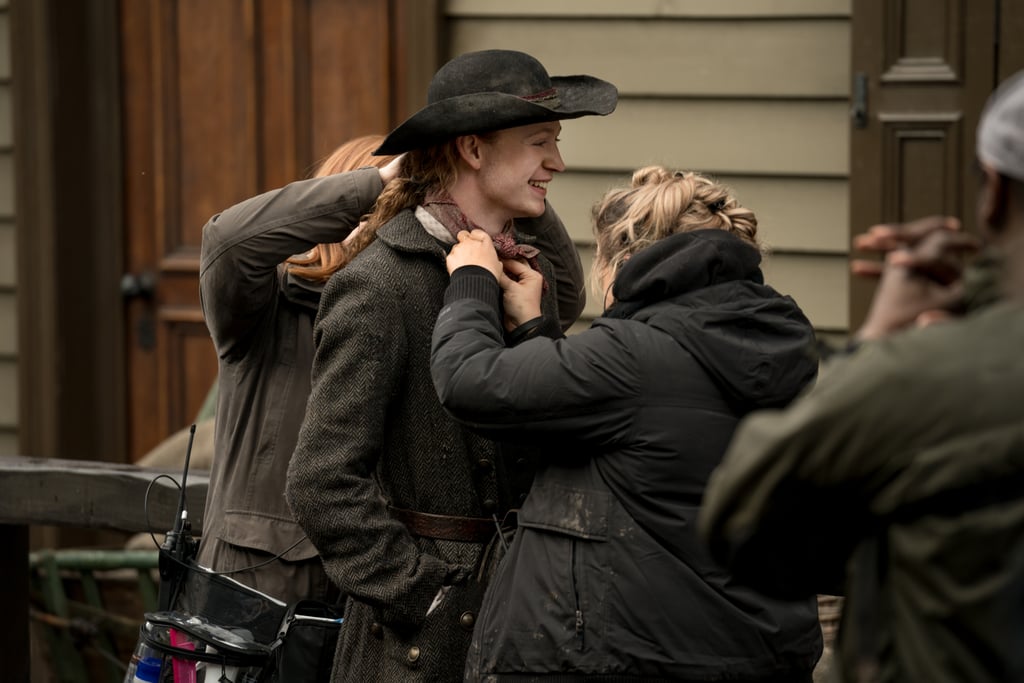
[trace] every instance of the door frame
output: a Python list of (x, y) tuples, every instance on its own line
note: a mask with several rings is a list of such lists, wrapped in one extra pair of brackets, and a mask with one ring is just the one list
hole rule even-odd
[(19, 452), (29, 456), (114, 461), (124, 461), (123, 389), (124, 385), (122, 319), (118, 290), (122, 261), (121, 174), (117, 12), (117, 0), (92, 0), (86, 3), (65, 3), (58, 0), (10, 0), (17, 223), (19, 359)]

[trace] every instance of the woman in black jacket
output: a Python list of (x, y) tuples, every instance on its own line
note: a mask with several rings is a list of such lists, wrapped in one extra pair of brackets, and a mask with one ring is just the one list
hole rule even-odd
[[(515, 261), (500, 262), (489, 242), (463, 231), (447, 262), (453, 277), (433, 334), (432, 373), (441, 402), (458, 419), (486, 436), (534, 445), (542, 464), (519, 514), (517, 535), (488, 592), (476, 622), (466, 681), (506, 682), (543, 679), (547, 681), (809, 681), (822, 647), (814, 599), (792, 604), (770, 600), (735, 582), (709, 555), (694, 531), (706, 480), (722, 456), (739, 419), (754, 408), (783, 407), (816, 377), (813, 328), (794, 301), (763, 284), (755, 217), (722, 186), (700, 175), (650, 167), (635, 172), (631, 187), (610, 191), (594, 209), (597, 252), (593, 278), (605, 296), (605, 312), (589, 330), (566, 339), (528, 338), (538, 324), (540, 283), (530, 269)], [(506, 337), (526, 340), (506, 349)]]

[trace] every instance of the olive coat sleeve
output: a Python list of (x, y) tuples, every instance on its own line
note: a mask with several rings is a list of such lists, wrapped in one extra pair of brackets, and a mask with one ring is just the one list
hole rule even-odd
[[(1009, 362), (998, 352), (978, 352), (978, 339), (995, 340), (994, 349), (1007, 333), (1008, 319), (998, 310), (972, 320), (915, 330), (861, 346), (855, 353), (829, 361), (814, 387), (784, 410), (752, 412), (740, 425), (723, 460), (710, 479), (699, 520), (700, 530), (715, 556), (732, 568), (736, 575), (770, 593), (784, 597), (840, 592), (847, 562), (858, 541), (873, 533), (908, 500), (927, 497), (942, 479), (934, 473), (923, 475), (930, 463), (941, 463), (940, 452), (967, 436), (997, 430), (1006, 422), (1019, 423), (1019, 402), (1009, 396), (1020, 389), (1011, 378), (1020, 358), (1015, 347)], [(985, 396), (965, 407), (963, 395)], [(966, 471), (959, 466), (947, 470), (963, 480)], [(980, 455), (973, 462), (987, 463)]]
[(344, 239), (372, 207), (383, 186), (378, 168), (367, 168), (325, 177), (299, 181), (245, 200), (212, 217), (203, 228), (200, 267), (200, 291), (204, 315), (220, 357), (229, 359), (242, 356), (265, 317), (272, 315), (280, 286), (278, 267), (288, 257), (308, 250), (317, 244), (337, 242)]

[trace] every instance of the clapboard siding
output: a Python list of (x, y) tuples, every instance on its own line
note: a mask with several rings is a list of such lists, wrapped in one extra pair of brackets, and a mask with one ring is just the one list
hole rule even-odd
[[(753, 210), (758, 219), (761, 237), (775, 252), (818, 252), (832, 254), (846, 254), (848, 247), (846, 235), (832, 228), (846, 225), (849, 207), (845, 180), (834, 178), (743, 176), (716, 174), (715, 179), (731, 187), (744, 205)], [(566, 224), (574, 240), (581, 245), (594, 241), (590, 222), (591, 210), (597, 199), (609, 188), (629, 183), (630, 173), (593, 173), (567, 172), (556, 177), (550, 186), (549, 198)]]
[[(848, 229), (850, 0), (631, 0), (521, 0), (511, 3), (495, 0), (449, 0), (444, 6), (447, 32), (446, 57), (473, 50), (492, 48), (521, 49), (538, 57), (553, 74), (588, 73), (614, 82), (620, 91), (620, 105), (611, 116), (564, 121), (561, 147), (568, 169), (552, 183), (549, 197), (565, 220), (587, 264), (592, 256), (591, 206), (609, 186), (626, 182), (634, 168), (654, 163), (708, 173), (735, 188), (739, 200), (757, 213), (763, 238), (772, 250), (765, 264), (766, 280), (780, 290), (795, 297), (822, 334), (844, 334), (848, 315)], [(601, 310), (600, 297), (590, 292), (582, 326)]]
[[(846, 323), (846, 305), (837, 305), (837, 294), (841, 301), (846, 302), (848, 289), (847, 260), (845, 255), (798, 255), (774, 252), (765, 257), (762, 266), (766, 282), (780, 292), (791, 296), (798, 301), (808, 318), (817, 329), (828, 332), (843, 330)], [(583, 315), (583, 327), (603, 310), (603, 296), (590, 285), (587, 291), (587, 305)], [(593, 261), (594, 249), (593, 244), (581, 244), (579, 250), (586, 273), (590, 273)]]
[(658, 162), (716, 173), (846, 177), (848, 169), (848, 128), (845, 104), (838, 102), (816, 103), (801, 101), (743, 101), (624, 99), (609, 117), (589, 117), (563, 122), (564, 132), (560, 146), (570, 169), (607, 170), (630, 169), (653, 162)]
[(825, 331), (844, 330), (848, 321), (847, 307), (849, 283), (848, 272), (848, 261), (846, 255), (831, 256), (803, 254), (799, 255), (776, 252), (769, 255), (763, 263), (765, 281), (779, 291), (795, 298), (809, 319), (815, 327)]
[(837, 20), (811, 20), (776, 23), (767, 31), (764, 20), (717, 20), (691, 21), (662, 19), (558, 19), (539, 21), (532, 19), (507, 19), (501, 22), (485, 19), (465, 19), (457, 23), (450, 39), (452, 55), (485, 46), (523, 50), (537, 57), (549, 68), (563, 74), (590, 73), (615, 83), (623, 96), (709, 96), (846, 98), (848, 89), (849, 30), (846, 22)]
[(446, 8), (449, 16), (458, 17), (480, 16), (517, 17), (653, 17), (666, 18), (757, 17), (773, 19), (785, 17), (831, 17), (848, 18), (851, 10), (851, 0), (517, 0), (513, 3), (506, 0), (448, 0)]

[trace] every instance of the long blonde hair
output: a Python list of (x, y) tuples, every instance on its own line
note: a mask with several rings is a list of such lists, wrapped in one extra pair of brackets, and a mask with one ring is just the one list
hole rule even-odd
[[(383, 142), (384, 136), (375, 134), (354, 138), (342, 144), (319, 164), (311, 177), (318, 178), (371, 166), (381, 168), (394, 159), (394, 156), (373, 156), (372, 152)], [(351, 243), (347, 244), (337, 242), (319, 244), (303, 254), (293, 256), (286, 260), (288, 271), (309, 280), (323, 282), (329, 279), (331, 275), (349, 263), (358, 251), (353, 249)]]
[[(757, 235), (757, 219), (752, 211), (740, 205), (729, 188), (701, 174), (692, 172), (674, 172), (663, 166), (647, 166), (634, 172), (629, 186), (610, 190), (592, 207), (593, 222), (598, 252), (593, 263), (591, 282), (597, 287), (601, 275), (605, 276), (604, 286), (610, 286), (624, 263), (634, 254), (657, 241), (674, 234), (700, 229), (715, 228), (732, 232), (759, 249), (764, 249)], [(598, 291), (597, 295), (603, 297), (605, 293)]]

